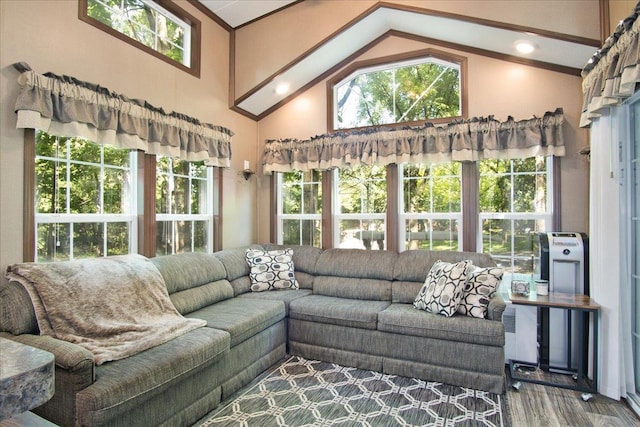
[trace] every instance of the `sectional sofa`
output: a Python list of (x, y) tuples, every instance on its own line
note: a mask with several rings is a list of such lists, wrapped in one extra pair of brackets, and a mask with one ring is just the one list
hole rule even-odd
[(451, 262), (471, 259), (476, 266), (495, 266), (490, 256), (476, 253), (421, 251), (390, 252), (343, 249), (322, 250), (304, 246), (291, 246), (298, 288), (252, 293), (249, 267), (245, 258), (246, 249), (277, 250), (285, 247), (267, 244), (226, 250), (213, 254), (190, 253), (158, 257), (150, 260), (161, 274), (171, 301), (179, 313), (189, 319), (203, 319), (207, 325), (189, 331), (169, 341), (122, 359), (97, 365), (91, 352), (76, 344), (40, 334), (30, 296), (21, 284), (11, 281), (0, 286), (0, 336), (52, 352), (56, 356), (55, 393), (52, 399), (33, 411), (59, 425), (160, 426), (190, 425), (268, 368), (289, 354), (387, 373), (414, 377), (498, 393), (504, 393), (504, 330), (501, 317), (506, 304), (497, 293), (489, 302), (486, 320), (459, 315), (446, 317), (415, 309), (412, 304), (435, 260)]

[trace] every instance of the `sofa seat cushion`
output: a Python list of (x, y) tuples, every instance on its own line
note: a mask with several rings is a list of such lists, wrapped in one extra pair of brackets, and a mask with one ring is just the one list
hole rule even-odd
[(280, 321), (285, 318), (285, 306), (282, 301), (248, 298), (234, 298), (214, 304), (191, 313), (185, 317), (204, 319), (209, 327), (227, 331), (231, 336), (231, 348)]
[(281, 289), (268, 292), (261, 292), (259, 293), (251, 292), (239, 295), (237, 298), (248, 298), (268, 300), (283, 301), (285, 305), (285, 313), (288, 317), (289, 307), (291, 301), (313, 294), (310, 289), (299, 289), (295, 290), (289, 289)]
[(378, 330), (393, 333), (460, 342), (493, 346), (504, 346), (505, 342), (504, 325), (500, 322), (474, 318), (461, 315), (456, 315), (449, 318), (414, 308), (412, 304), (394, 303), (378, 314)]
[(314, 322), (323, 323), (375, 330), (378, 322), (378, 313), (382, 311), (390, 305), (390, 302), (384, 301), (362, 300), (332, 297), (321, 295), (313, 295), (294, 300), (290, 303), (289, 312), (289, 318)]
[(230, 335), (224, 331), (203, 327), (186, 333), (165, 343), (124, 359), (106, 363), (96, 368), (96, 382), (78, 392), (76, 398), (77, 425), (99, 425), (144, 403), (148, 399), (168, 388), (178, 379), (198, 372), (202, 367), (220, 360), (230, 349)]

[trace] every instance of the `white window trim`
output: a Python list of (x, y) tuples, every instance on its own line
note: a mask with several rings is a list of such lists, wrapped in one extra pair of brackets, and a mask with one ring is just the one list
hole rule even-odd
[[(191, 25), (181, 18), (175, 15), (152, 0), (139, 0), (143, 3), (172, 21), (183, 30), (183, 45), (181, 46), (174, 44), (176, 43), (168, 42), (172, 45), (182, 50), (183, 54), (181, 63), (187, 67), (191, 67)], [(156, 42), (159, 36), (158, 33), (146, 27), (143, 30), (148, 31), (152, 34)], [(107, 9), (115, 12), (112, 8), (101, 0), (91, 0), (102, 4)], [(114, 30), (126, 36), (127, 35), (115, 28), (111, 27)], [(156, 47), (148, 47), (159, 53), (160, 53)]]
[[(284, 240), (284, 220), (303, 220), (322, 221), (322, 213), (310, 214), (283, 214), (283, 173), (276, 173), (276, 180), (277, 189), (276, 206), (277, 210), (276, 219), (276, 244), (283, 244)], [(299, 240), (301, 242), (301, 235)], [(321, 185), (320, 181), (318, 184)]]
[[(194, 214), (156, 213), (156, 222), (170, 222), (173, 231), (177, 221), (203, 221), (207, 223), (207, 236), (206, 253), (213, 253), (214, 206), (213, 193), (212, 189), (214, 184), (213, 171), (213, 167), (206, 167), (206, 179), (183, 174), (167, 173), (167, 175), (172, 175), (175, 177), (185, 178), (189, 180), (189, 208), (191, 208), (191, 187), (194, 180), (203, 181), (207, 181), (207, 187), (205, 203), (206, 209), (206, 213)], [(171, 253), (175, 255), (175, 245), (171, 245)], [(192, 237), (191, 241), (193, 246), (194, 239)], [(191, 252), (194, 249), (192, 245)], [(191, 231), (193, 234), (193, 227)]]
[[(511, 220), (511, 240), (510, 245), (512, 249), (509, 256), (511, 260), (509, 268), (512, 272), (514, 268), (514, 261), (517, 259), (528, 259), (528, 257), (518, 257), (514, 255), (513, 250), (515, 246), (515, 239), (514, 220), (531, 220), (535, 221), (542, 220), (545, 222), (545, 230), (539, 231), (557, 231), (551, 229), (553, 225), (553, 214), (554, 210), (553, 201), (554, 198), (552, 192), (554, 188), (553, 169), (553, 156), (547, 156), (545, 161), (546, 165), (545, 175), (547, 180), (547, 188), (545, 213), (527, 212), (478, 212), (478, 223), (476, 240), (477, 252), (490, 252), (484, 250), (482, 234), (482, 224), (484, 220)], [(518, 172), (516, 173), (509, 173), (510, 176), (542, 174), (531, 172)], [(492, 257), (501, 259), (507, 257), (507, 255), (499, 254), (491, 254)], [(511, 186), (510, 202), (514, 202), (513, 186)]]
[[(129, 169), (130, 185), (128, 197), (124, 201), (129, 205), (129, 213), (121, 214), (90, 213), (84, 214), (60, 213), (34, 213), (34, 223), (35, 231), (34, 235), (35, 261), (37, 262), (39, 256), (38, 249), (38, 225), (43, 224), (70, 224), (69, 260), (74, 259), (74, 251), (73, 224), (78, 223), (129, 223), (129, 253), (138, 253), (138, 223), (137, 219), (138, 209), (137, 193), (138, 189), (137, 170), (137, 155), (135, 151), (129, 151)], [(69, 165), (73, 164), (100, 167), (101, 171), (101, 186), (103, 186), (105, 169), (103, 151), (101, 151), (101, 164), (70, 159), (70, 154), (67, 149), (65, 158), (36, 155), (36, 160), (58, 161)], [(105, 257), (108, 253), (107, 248), (106, 228), (104, 228), (103, 251)], [(66, 201), (70, 203), (70, 185), (65, 188), (67, 194)], [(105, 168), (124, 170), (128, 168), (110, 165)], [(70, 182), (69, 168), (66, 168), (67, 172), (66, 180)], [(99, 193), (103, 194), (102, 188)]]

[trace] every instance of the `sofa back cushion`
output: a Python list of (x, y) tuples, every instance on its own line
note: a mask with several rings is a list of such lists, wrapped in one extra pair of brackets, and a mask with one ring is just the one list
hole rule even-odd
[(203, 307), (234, 297), (233, 289), (226, 277), (227, 273), (225, 268), (218, 258), (210, 254), (198, 253), (183, 253), (172, 255), (162, 256), (151, 259), (164, 278), (171, 300), (178, 311), (182, 314), (188, 314)]
[(24, 334), (39, 334), (39, 330), (33, 305), (27, 290), (20, 284), (14, 281), (0, 284), (0, 331), (9, 332), (15, 335)]
[(438, 260), (450, 263), (454, 263), (468, 259), (471, 260), (474, 266), (485, 267), (491, 267), (496, 265), (490, 255), (483, 253), (470, 252), (448, 251), (409, 250), (399, 253), (397, 259), (394, 269), (392, 288), (392, 302), (413, 303), (421, 288), (425, 281), (427, 275), (434, 263)]
[(226, 277), (232, 287), (235, 296), (251, 291), (251, 282), (249, 277), (250, 269), (245, 256), (247, 249), (256, 249), (260, 250), (265, 249), (260, 245), (252, 245), (242, 247), (223, 250), (212, 254), (221, 261), (226, 271)]
[(389, 251), (371, 251), (356, 249), (328, 249), (320, 255), (316, 264), (316, 276), (313, 283), (314, 294), (347, 298), (386, 301), (391, 301), (391, 286), (397, 254)]
[(290, 245), (264, 244), (263, 246), (265, 250), (269, 251), (276, 250), (281, 250), (289, 248), (293, 250), (294, 275), (301, 289), (312, 289), (316, 271), (316, 265), (319, 257), (322, 252), (320, 248), (310, 246)]

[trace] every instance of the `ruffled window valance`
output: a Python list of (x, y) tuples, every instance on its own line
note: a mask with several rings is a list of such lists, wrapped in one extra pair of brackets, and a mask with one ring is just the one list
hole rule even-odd
[(640, 2), (635, 6), (634, 13), (620, 23), (613, 34), (607, 38), (602, 48), (597, 51), (584, 68), (582, 72), (583, 106), (580, 122), (580, 127), (586, 127), (594, 120), (607, 113), (609, 107), (617, 105), (635, 93), (637, 84), (640, 80), (640, 45), (639, 41), (640, 25), (640, 20), (637, 19), (640, 12)]
[(168, 113), (141, 100), (131, 99), (94, 84), (81, 81), (69, 76), (59, 76), (49, 72), (43, 75), (34, 72), (26, 63), (14, 64), (21, 73), (18, 79), (20, 90), (16, 103), (17, 128), (32, 128), (42, 130), (54, 135), (72, 137), (82, 137), (99, 144), (109, 144), (119, 148), (142, 150), (150, 154), (163, 155), (190, 161), (203, 161), (209, 166), (230, 167), (232, 131), (223, 127), (201, 122), (194, 118), (175, 112)]
[(499, 122), (492, 117), (453, 122), (440, 127), (429, 123), (422, 126), (395, 128), (380, 128), (323, 134), (307, 140), (285, 139), (266, 141), (263, 158), (263, 169), (265, 173), (352, 167), (360, 165), (385, 165), (393, 163), (437, 163), (447, 161), (474, 161), (484, 159), (511, 159), (553, 155), (564, 156), (565, 151), (562, 127), (564, 120), (562, 108), (545, 113), (543, 117), (517, 121), (510, 117), (505, 122)]

